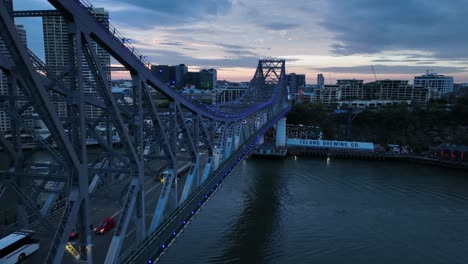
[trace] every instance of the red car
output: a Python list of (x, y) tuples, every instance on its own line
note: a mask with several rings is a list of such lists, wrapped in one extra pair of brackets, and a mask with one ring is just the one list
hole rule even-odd
[(114, 218), (110, 217), (108, 217), (103, 220), (101, 224), (94, 228), (95, 235), (96, 234), (103, 234), (110, 230), (114, 228), (115, 224), (115, 222)]
[(70, 234), (69, 235), (69, 240), (71, 240), (76, 239), (79, 235), (79, 228), (80, 227), (77, 226), (73, 227), (73, 228)]

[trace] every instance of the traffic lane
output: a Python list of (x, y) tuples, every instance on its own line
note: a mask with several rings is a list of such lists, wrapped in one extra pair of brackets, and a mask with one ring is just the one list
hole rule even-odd
[[(145, 216), (146, 230), (149, 230), (155, 209), (159, 200), (161, 191), (163, 185), (161, 184), (154, 189), (154, 193), (148, 193), (145, 197)], [(136, 229), (133, 223), (129, 226), (129, 230), (127, 232), (125, 240), (122, 248), (122, 252), (121, 256), (123, 255), (125, 250), (132, 249), (135, 245), (136, 238), (135, 231)], [(177, 191), (180, 198), (183, 188), (187, 178), (188, 171), (181, 175), (181, 176), (177, 181)]]
[[(157, 176), (160, 175), (150, 175), (146, 177), (144, 184), (145, 216), (146, 231), (148, 230), (152, 220), (155, 209), (159, 200), (161, 191), (163, 186), (160, 182)], [(95, 238), (95, 246), (93, 260), (96, 263), (103, 263), (105, 259), (112, 237), (105, 234), (100, 238)], [(126, 237), (125, 237), (121, 252), (121, 257), (126, 250), (134, 246), (136, 239), (135, 229), (135, 224), (131, 221), (127, 230)], [(188, 170), (180, 175), (182, 176), (177, 181), (177, 188), (178, 196), (180, 197), (187, 178)], [(202, 173), (207, 159), (207, 152), (200, 153), (201, 166), (200, 173)], [(117, 219), (120, 212), (120, 207), (114, 212), (113, 216)], [(106, 206), (104, 205), (100, 205), (99, 207)], [(182, 166), (184, 165), (180, 164), (178, 165)]]
[[(93, 259), (94, 263), (104, 263), (110, 243), (111, 243), (114, 231), (112, 231), (102, 235), (95, 235), (94, 240)], [(162, 185), (159, 181), (155, 181), (154, 179), (150, 179), (150, 181), (146, 184), (149, 188), (145, 192), (145, 210), (154, 210), (155, 207), (161, 191)], [(131, 221), (127, 230), (126, 238), (134, 235), (135, 227), (134, 223)], [(136, 240), (125, 239), (121, 252), (123, 253)], [(118, 222), (120, 213), (120, 206), (112, 215)], [(148, 215), (146, 212), (146, 222), (147, 222), (152, 220), (148, 220)]]
[[(89, 201), (91, 224), (94, 226), (98, 225), (102, 220), (109, 216), (114, 217), (117, 221), (121, 206), (120, 202), (121, 192), (127, 185), (123, 185), (116, 189), (106, 193), (101, 196), (95, 196), (91, 195)], [(25, 263), (42, 263), (47, 256), (52, 237), (48, 238), (40, 238), (40, 249), (28, 258)], [(107, 252), (108, 247), (112, 238), (112, 232), (109, 232), (103, 235), (95, 235), (92, 232), (92, 246), (94, 255), (100, 255), (95, 252), (97, 251), (103, 251)], [(153, 177), (147, 176), (144, 183), (145, 188), (151, 189), (156, 183)], [(62, 263), (75, 263), (73, 256), (66, 251)], [(76, 247), (77, 247), (78, 238), (69, 242)], [(53, 219), (53, 223), (56, 225), (61, 218), (57, 217)], [(105, 254), (101, 261), (95, 263), (103, 263), (105, 258)]]
[[(108, 217), (113, 217), (117, 221), (122, 206), (120, 200), (122, 196), (122, 192), (129, 184), (125, 184), (117, 189), (107, 192), (101, 196), (97, 195), (95, 196), (91, 195), (89, 201), (91, 223), (94, 227), (100, 223), (104, 219)], [(162, 185), (159, 181), (155, 179), (158, 175), (147, 175), (143, 184), (145, 192), (145, 220), (148, 229), (151, 223), (155, 208), (159, 199)], [(107, 232), (106, 234), (100, 235), (96, 235), (92, 232), (93, 261), (96, 263), (103, 263), (106, 257), (107, 251), (113, 236), (113, 232)], [(30, 257), (26, 263), (39, 263), (44, 261), (47, 256), (49, 246), (52, 238), (41, 239), (41, 249)], [(178, 193), (180, 197), (185, 181), (187, 172), (178, 180)], [(63, 259), (63, 263), (74, 263), (74, 258), (67, 251)], [(131, 237), (136, 229), (131, 221), (126, 237)], [(206, 161), (207, 153), (200, 153), (202, 164)], [(76, 247), (77, 239), (70, 243)], [(204, 170), (200, 169), (201, 173)]]
[[(94, 213), (91, 217), (96, 224), (98, 224), (107, 217), (113, 217), (117, 223), (119, 218), (124, 199), (127, 194), (126, 186), (120, 191), (116, 191), (109, 197), (102, 199), (95, 199), (96, 204), (91, 207)], [(94, 263), (104, 263), (114, 232), (114, 230), (101, 235), (94, 235), (93, 244), (93, 259)], [(155, 179), (152, 175), (147, 175), (144, 180), (143, 187), (145, 194), (145, 204), (149, 194), (157, 190), (159, 196), (161, 183)], [(133, 224), (131, 220), (129, 227)]]
[[(152, 220), (155, 209), (159, 200), (161, 191), (163, 186), (160, 181), (153, 178), (145, 180), (145, 193), (144, 197), (145, 201), (145, 216), (146, 230), (148, 230)], [(103, 263), (105, 259), (107, 252), (108, 247), (112, 238), (113, 237), (109, 236), (109, 241), (102, 239), (100, 240), (96, 239), (96, 246), (99, 250), (94, 250), (95, 254), (93, 257), (94, 263)], [(127, 230), (126, 237), (125, 237), (120, 256), (122, 256), (126, 250), (131, 249), (135, 245), (136, 237), (135, 230), (136, 232), (135, 224), (131, 221)], [(178, 197), (180, 197), (182, 193), (187, 177), (188, 172), (187, 170), (186, 172), (181, 174), (181, 177), (177, 181), (177, 189)], [(200, 168), (200, 173), (202, 173), (207, 159), (207, 153), (202, 153), (201, 158), (202, 164)], [(100, 250), (105, 248), (107, 250)], [(102, 245), (101, 242), (106, 244)]]

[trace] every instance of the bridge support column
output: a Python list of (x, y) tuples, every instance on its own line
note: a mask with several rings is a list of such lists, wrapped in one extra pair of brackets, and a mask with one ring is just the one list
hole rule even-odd
[(183, 203), (188, 197), (192, 192), (192, 191), (198, 187), (199, 181), (199, 158), (197, 154), (196, 161), (196, 162), (191, 165), (182, 194), (181, 198), (179, 202), (179, 205)]
[(171, 168), (167, 170), (167, 175), (163, 186), (160, 195), (158, 202), (154, 211), (151, 224), (147, 234), (153, 233), (157, 228), (164, 217), (165, 211), (171, 197), (171, 193), (174, 193), (171, 190), (173, 184), (175, 184), (176, 172), (176, 168)]
[(228, 157), (231, 155), (232, 143), (232, 137), (230, 136), (226, 138), (225, 150), (224, 153), (224, 159), (230, 158)]
[(276, 147), (285, 147), (286, 143), (286, 118), (284, 117), (277, 122), (276, 137)]
[(54, 204), (58, 196), (57, 190), (58, 191), (62, 191), (64, 184), (63, 182), (59, 183), (55, 182), (56, 185), (59, 185), (52, 191), (57, 191), (49, 194), (45, 202), (40, 211), (43, 216), (46, 216), (50, 211), (50, 210)]
[(207, 162), (205, 166), (203, 174), (201, 180), (200, 185), (204, 183), (208, 177), (212, 170), (212, 162), (213, 158), (211, 157), (210, 157)]
[(222, 150), (221, 148), (215, 147), (213, 153), (213, 170), (216, 170), (218, 167), (221, 160)]
[(234, 150), (237, 150), (239, 148), (240, 142), (241, 130), (242, 132), (243, 126), (241, 122), (237, 125), (236, 132), (234, 136)]

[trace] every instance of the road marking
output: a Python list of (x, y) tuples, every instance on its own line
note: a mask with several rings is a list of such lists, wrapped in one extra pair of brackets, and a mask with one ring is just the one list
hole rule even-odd
[[(158, 184), (154, 186), (150, 189), (145, 192), (145, 195), (157, 187), (161, 185), (161, 183), (158, 183)], [(120, 210), (119, 210), (110, 217), (115, 218), (115, 216), (117, 216), (120, 212)]]
[(160, 185), (162, 184), (160, 183), (158, 183), (158, 184), (154, 186), (150, 189), (145, 192), (145, 195)]

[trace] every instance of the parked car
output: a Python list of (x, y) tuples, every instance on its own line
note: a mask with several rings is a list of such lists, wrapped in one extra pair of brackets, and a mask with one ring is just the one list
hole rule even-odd
[(111, 230), (115, 227), (115, 222), (114, 218), (110, 217), (107, 217), (109, 218), (105, 218), (98, 226), (97, 225), (94, 229), (95, 234), (103, 234)]

